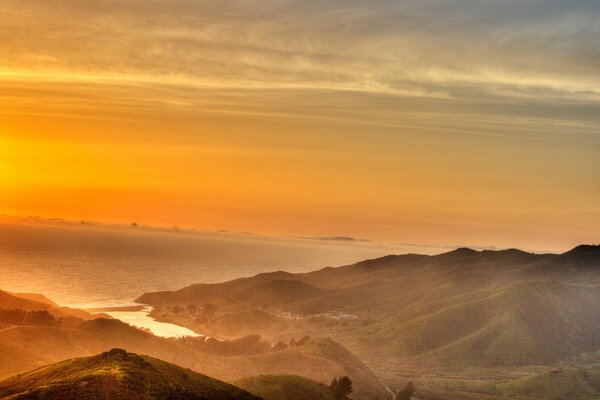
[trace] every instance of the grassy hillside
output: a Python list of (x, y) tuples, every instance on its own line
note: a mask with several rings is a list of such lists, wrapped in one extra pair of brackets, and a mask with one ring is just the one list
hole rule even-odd
[[(137, 353), (150, 355), (225, 381), (231, 381), (257, 374), (286, 374), (299, 375), (328, 384), (334, 376), (349, 375), (355, 383), (357, 394), (356, 399), (373, 399), (385, 393), (383, 387), (369, 368), (340, 345), (328, 340), (320, 340), (310, 341), (303, 346), (294, 346), (284, 350), (252, 356), (221, 356), (204, 353), (166, 339), (157, 337), (129, 326), (117, 320), (96, 319), (92, 321), (82, 322), (80, 326), (71, 328), (29, 326), (0, 331), (0, 378), (9, 376), (54, 362), (69, 358), (93, 355), (115, 347), (124, 348)], [(317, 347), (313, 342), (322, 344)]]
[(98, 317), (84, 311), (66, 307), (62, 307), (40, 294), (25, 293), (21, 294), (12, 293), (0, 290), (0, 309), (9, 310), (17, 309), (27, 311), (47, 311), (56, 318), (77, 318), (87, 320), (93, 319)]
[(194, 285), (179, 291), (144, 295), (138, 300), (156, 305), (156, 318), (168, 318), (174, 305), (212, 303), (217, 311), (214, 315), (201, 321), (192, 313), (179, 314), (176, 322), (198, 329), (211, 329), (212, 334), (232, 335), (237, 317), (259, 308), (264, 321), (292, 314), (296, 319), (285, 327), (282, 323), (275, 331), (266, 324), (251, 324), (256, 333), (279, 340), (296, 336), (300, 332), (321, 336), (331, 336), (373, 365), (383, 359), (451, 366), (506, 366), (533, 363), (549, 363), (593, 349), (600, 344), (600, 289), (589, 284), (600, 280), (600, 246), (579, 246), (561, 255), (529, 253), (514, 249), (498, 251), (479, 251), (463, 248), (435, 256), (413, 255), (388, 256), (338, 268), (328, 268), (305, 274), (274, 273), (212, 285)]
[(153, 358), (128, 353), (118, 348), (96, 356), (68, 360), (13, 377), (0, 383), (0, 399), (90, 399), (133, 399), (211, 400), (249, 400), (258, 398), (243, 390), (234, 386)]
[(290, 302), (312, 298), (325, 296), (331, 292), (330, 290), (316, 287), (301, 281), (290, 279), (275, 279), (265, 282), (261, 282), (256, 284), (233, 295), (235, 299), (252, 304), (254, 306), (260, 306), (265, 307), (275, 304), (285, 304)]
[(402, 310), (394, 316), (367, 326), (354, 327), (347, 333), (357, 346), (367, 348), (383, 357), (390, 354), (401, 357), (445, 364), (472, 366), (516, 365), (553, 362), (575, 354), (596, 349), (600, 344), (600, 286), (572, 285), (546, 281), (542, 282), (530, 282), (456, 297), (413, 309)]
[(208, 333), (215, 332), (215, 336), (225, 336), (238, 337), (253, 334), (257, 332), (279, 332), (287, 329), (289, 321), (261, 310), (253, 309), (237, 312), (217, 317), (210, 321), (210, 324), (205, 325), (204, 327)]
[[(384, 257), (338, 268), (329, 268), (305, 274), (278, 272), (217, 284), (193, 285), (178, 291), (146, 294), (137, 300), (156, 306), (154, 316), (227, 338), (256, 333), (275, 343), (306, 335), (331, 338), (310, 340), (302, 345), (258, 355), (218, 356), (150, 335), (119, 322), (100, 319), (71, 326), (0, 328), (0, 376), (71, 357), (86, 356), (117, 347), (163, 359), (225, 381), (233, 381), (253, 375), (298, 375), (327, 385), (334, 376), (349, 375), (355, 384), (354, 399), (386, 399), (390, 397), (369, 367), (394, 383), (405, 370), (461, 373), (468, 369), (474, 370), (475, 380), (495, 376), (493, 370), (524, 365), (548, 365), (600, 347), (600, 287), (593, 283), (600, 281), (600, 246), (581, 246), (561, 255), (537, 255), (516, 250), (486, 251), (460, 249), (436, 256), (409, 255)], [(437, 393), (433, 384), (427, 386), (428, 393)], [(487, 396), (502, 396), (492, 390)], [(428, 377), (428, 382), (442, 378)]]
[(29, 295), (26, 297), (21, 297), (15, 294), (0, 290), (0, 308), (9, 309), (21, 309), (26, 311), (43, 310), (48, 310), (54, 307), (54, 306), (44, 301), (39, 301), (42, 299), (32, 299)]
[(253, 394), (268, 400), (336, 400), (334, 394), (327, 385), (303, 377), (292, 375), (261, 375), (247, 378), (232, 382), (237, 386)]
[(588, 368), (560, 369), (545, 373), (535, 376), (523, 378), (500, 386), (502, 392), (508, 396), (525, 396), (529, 399), (560, 400), (594, 400), (600, 398), (600, 367)]

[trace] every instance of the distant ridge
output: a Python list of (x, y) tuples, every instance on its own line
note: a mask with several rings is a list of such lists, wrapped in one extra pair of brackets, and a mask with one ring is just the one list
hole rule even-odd
[[(286, 274), (283, 282), (281, 272), (210, 285), (193, 285), (177, 291), (147, 294), (136, 300), (164, 310), (173, 304), (202, 304), (208, 302), (217, 306), (221, 313), (216, 323), (196, 326), (194, 321), (181, 317), (178, 321), (193, 329), (216, 328), (215, 335), (220, 334), (218, 320), (229, 312), (233, 315), (259, 308), (265, 321), (268, 313), (274, 317), (296, 315), (304, 319), (314, 318), (325, 322), (313, 326), (323, 336), (335, 334), (337, 340), (361, 357), (393, 357), (404, 362), (424, 362), (439, 365), (518, 365), (553, 362), (597, 348), (600, 342), (600, 246), (582, 245), (561, 254), (535, 254), (516, 249), (494, 250), (479, 250), (460, 248), (434, 256), (410, 254), (386, 256), (336, 268), (326, 268), (308, 273)], [(281, 319), (277, 334), (293, 329), (294, 324)], [(270, 332), (259, 325), (253, 326), (257, 332), (268, 336)], [(336, 328), (326, 329), (327, 324)]]
[(580, 245), (562, 254), (561, 253), (561, 258), (588, 262), (600, 261), (600, 245)]

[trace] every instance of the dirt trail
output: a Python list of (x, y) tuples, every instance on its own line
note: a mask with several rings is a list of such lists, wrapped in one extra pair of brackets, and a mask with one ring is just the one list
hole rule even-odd
[(11, 325), (11, 326), (0, 329), (0, 333), (8, 330), (14, 329), (19, 327), (19, 325)]

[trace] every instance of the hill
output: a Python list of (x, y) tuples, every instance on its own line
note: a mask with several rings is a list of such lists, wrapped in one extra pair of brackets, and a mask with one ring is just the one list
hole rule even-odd
[(600, 344), (600, 286), (574, 285), (548, 281), (529, 282), (457, 296), (420, 307), (404, 310), (391, 317), (364, 327), (356, 327), (348, 334), (356, 345), (363, 347), (373, 344), (372, 351), (382, 357), (393, 354), (417, 363), (426, 362), (446, 365), (481, 366), (547, 364), (584, 352), (595, 350)]
[(234, 382), (235, 385), (267, 400), (304, 400), (308, 399), (315, 400), (336, 400), (333, 392), (325, 384), (295, 375), (261, 375), (242, 379)]
[[(278, 341), (309, 333), (318, 336), (331, 336), (373, 367), (393, 360), (397, 364), (427, 363), (442, 366), (504, 366), (554, 362), (593, 348), (599, 344), (600, 332), (600, 291), (594, 284), (600, 283), (600, 246), (582, 245), (562, 254), (534, 254), (515, 249), (478, 251), (464, 248), (434, 256), (409, 254), (387, 256), (337, 268), (326, 268), (309, 273), (293, 274), (279, 272), (210, 285), (193, 285), (177, 291), (146, 294), (136, 300), (155, 306), (154, 316), (159, 319), (165, 318), (194, 329), (208, 330), (214, 335), (232, 335), (233, 322), (242, 316), (260, 312), (261, 320), (271, 322), (263, 324), (251, 324), (255, 332)], [(173, 308), (193, 305), (199, 310), (207, 302), (212, 305), (215, 314), (201, 318), (192, 312), (183, 312), (174, 317)], [(288, 319), (289, 323), (275, 324), (276, 319)]]
[(43, 300), (45, 297), (34, 298), (30, 295), (21, 296), (8, 292), (0, 290), (0, 308), (7, 309), (21, 309), (26, 311), (43, 310), (48, 310), (60, 307), (53, 305), (53, 304)]
[(35, 311), (46, 311), (56, 318), (75, 318), (87, 320), (98, 318), (98, 315), (93, 315), (85, 311), (66, 307), (62, 307), (46, 297), (40, 294), (27, 293), (19, 294), (11, 293), (6, 291), (0, 290), (0, 310), (12, 310)]
[(96, 399), (133, 400), (137, 399), (208, 400), (250, 400), (259, 398), (237, 387), (150, 357), (132, 354), (120, 349), (114, 349), (96, 356), (69, 360), (35, 370), (0, 382), (0, 399), (24, 400), (29, 399)]
[(542, 400), (569, 400), (573, 399), (584, 400), (594, 400), (600, 398), (600, 366), (588, 368), (577, 368), (559, 369), (534, 376), (522, 378), (518, 380), (499, 386), (503, 393), (510, 397), (523, 396), (531, 400), (537, 399)]
[(257, 374), (299, 375), (328, 385), (334, 376), (348, 375), (354, 383), (353, 399), (388, 399), (389, 395), (374, 373), (360, 360), (347, 349), (330, 339), (317, 338), (311, 339), (300, 345), (292, 346), (285, 350), (271, 353), (260, 357), (260, 361), (254, 356), (253, 371)]
[[(130, 326), (118, 320), (97, 319), (90, 321), (82, 321), (78, 326), (20, 326), (5, 330), (0, 330), (0, 378), (6, 377), (51, 363), (74, 357), (90, 356), (114, 347), (125, 348), (137, 353), (149, 355), (225, 381), (231, 381), (257, 374), (274, 374), (299, 375), (328, 384), (334, 376), (349, 375), (355, 383), (357, 399), (385, 398), (385, 390), (371, 370), (342, 346), (332, 341), (324, 339), (309, 340), (301, 346), (291, 346), (284, 350), (256, 355), (221, 356), (201, 352), (172, 340), (158, 337)], [(312, 343), (320, 343), (319, 347)]]

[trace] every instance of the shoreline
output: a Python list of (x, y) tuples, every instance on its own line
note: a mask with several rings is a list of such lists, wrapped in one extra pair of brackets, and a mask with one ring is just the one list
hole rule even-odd
[(117, 306), (119, 305), (111, 306), (105, 306), (93, 307), (79, 308), (85, 311), (93, 314), (107, 312), (128, 312), (143, 311), (144, 307), (145, 308), (149, 306), (144, 304), (140, 304), (138, 305), (129, 305)]
[(142, 304), (136, 305), (114, 306), (91, 308), (85, 310), (95, 315), (99, 315), (104, 314), (127, 324), (138, 328), (147, 330), (155, 336), (169, 338), (189, 336), (192, 337), (206, 337), (206, 336), (193, 330), (183, 326), (168, 322), (164, 322), (156, 319), (152, 316), (153, 306)]

